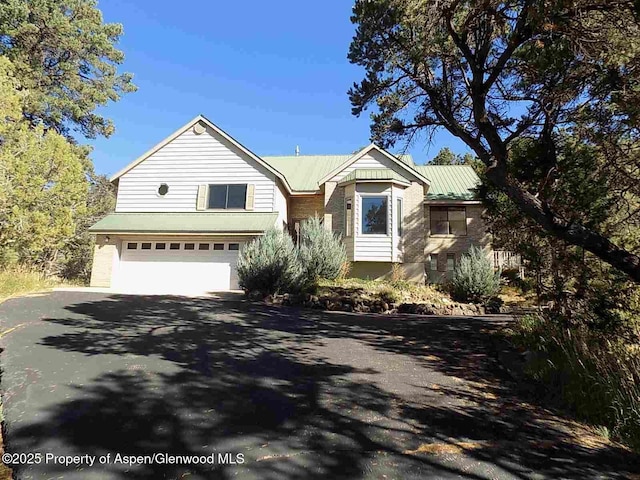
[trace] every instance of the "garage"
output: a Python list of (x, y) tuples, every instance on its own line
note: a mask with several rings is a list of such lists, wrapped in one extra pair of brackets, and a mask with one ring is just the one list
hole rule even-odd
[(234, 239), (199, 239), (179, 240), (175, 238), (161, 238), (157, 239), (126, 239), (122, 241), (120, 261), (115, 283), (117, 289), (129, 292), (174, 293), (188, 293), (222, 291), (239, 288), (236, 267), (239, 252), (242, 242)]

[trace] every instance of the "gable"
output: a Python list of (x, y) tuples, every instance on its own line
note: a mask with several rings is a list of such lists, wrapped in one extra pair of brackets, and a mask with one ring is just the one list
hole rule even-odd
[(387, 169), (393, 171), (409, 181), (414, 181), (418, 182), (423, 181), (416, 176), (410, 173), (407, 169), (402, 167), (399, 162), (393, 160), (376, 148), (372, 148), (367, 152), (328, 179), (327, 181), (339, 182), (356, 170)]
[(260, 165), (261, 165), (278, 177), (290, 193), (291, 189), (284, 176), (271, 166), (217, 126), (205, 117), (201, 115), (199, 115), (131, 163), (111, 177), (109, 181), (114, 182), (130, 170), (144, 161), (153, 154), (179, 136), (191, 129), (196, 129), (198, 134), (203, 133), (203, 127), (210, 130), (223, 139), (229, 145), (230, 145), (246, 155)]
[[(191, 128), (184, 129), (171, 137), (139, 162), (131, 166), (117, 178), (119, 183), (116, 208), (116, 212), (132, 212), (136, 211), (151, 212), (182, 212), (195, 211), (198, 185), (205, 184), (253, 184), (255, 189), (254, 210), (259, 211), (272, 211), (275, 199), (276, 177), (274, 173), (213, 127), (197, 121)], [(170, 189), (165, 196), (159, 196), (156, 191), (161, 183), (166, 183)]]

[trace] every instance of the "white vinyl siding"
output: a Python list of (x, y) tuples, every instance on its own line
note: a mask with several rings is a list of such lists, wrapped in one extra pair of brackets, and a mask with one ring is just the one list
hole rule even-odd
[(338, 182), (356, 169), (369, 169), (386, 168), (391, 169), (406, 177), (409, 180), (417, 180), (414, 176), (409, 173), (403, 168), (381, 153), (375, 150), (373, 150), (360, 158), (330, 179), (330, 181)]
[[(357, 230), (356, 223), (358, 218), (357, 213), (357, 199), (355, 191), (355, 184), (345, 186), (345, 197), (350, 199), (352, 204), (351, 217), (352, 217), (351, 224), (351, 236), (345, 236), (345, 232), (343, 232), (343, 241), (345, 245), (348, 260), (353, 261), (354, 259), (354, 244)], [(345, 220), (345, 226), (346, 224), (346, 218)], [(346, 215), (346, 208), (345, 213)]]
[[(391, 197), (393, 206), (392, 211), (392, 215), (393, 223), (391, 228), (392, 244), (392, 262), (402, 262), (403, 260), (404, 247), (403, 243), (404, 227), (404, 211), (403, 188), (393, 185), (391, 188), (392, 193)], [(401, 224), (403, 233), (401, 235), (398, 228)]]
[[(209, 129), (201, 135), (197, 135), (189, 129), (119, 178), (116, 212), (195, 212), (199, 185), (207, 184), (254, 184), (254, 211), (275, 211), (275, 176), (246, 155)], [(166, 183), (169, 187), (168, 193), (162, 197), (157, 195), (157, 188), (160, 183)]]
[(392, 226), (392, 217), (391, 186), (388, 184), (356, 184), (356, 200), (354, 201), (355, 215), (354, 228), (355, 226), (354, 251), (354, 261), (382, 261), (387, 262), (392, 261), (392, 237), (389, 231), (385, 234), (362, 234), (362, 198), (366, 196), (387, 196), (387, 225)]
[(275, 211), (279, 212), (278, 219), (276, 225), (279, 228), (284, 228), (287, 222), (288, 216), (288, 209), (287, 194), (283, 186), (280, 185), (280, 182), (274, 182)]

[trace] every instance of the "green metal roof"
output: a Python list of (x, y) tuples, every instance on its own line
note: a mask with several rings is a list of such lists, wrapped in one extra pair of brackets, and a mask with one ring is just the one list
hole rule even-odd
[(302, 155), (298, 156), (271, 156), (261, 157), (265, 162), (278, 171), (285, 177), (293, 190), (298, 191), (315, 191), (319, 190), (318, 181), (332, 171), (347, 161), (353, 155)]
[(356, 181), (393, 181), (405, 184), (410, 184), (410, 181), (398, 173), (393, 170), (381, 168), (383, 169), (356, 169), (343, 178), (339, 184), (342, 185)]
[(435, 165), (424, 165), (413, 167), (420, 173), (430, 180), (430, 186), (427, 195), (427, 200), (476, 200), (476, 194), (473, 189), (477, 188), (480, 184), (480, 180), (472, 167), (464, 165), (449, 165), (445, 166)]
[(89, 228), (89, 232), (102, 232), (125, 233), (129, 232), (144, 233), (225, 233), (262, 232), (274, 226), (279, 213), (239, 212), (190, 212), (188, 213), (112, 213)]
[[(317, 191), (320, 187), (318, 181), (335, 169), (347, 162), (354, 154), (349, 155), (316, 155), (282, 156), (260, 156), (264, 161), (283, 175), (287, 180), (289, 184), (294, 191)], [(403, 155), (397, 156), (402, 162), (414, 168), (414, 163), (411, 155)]]

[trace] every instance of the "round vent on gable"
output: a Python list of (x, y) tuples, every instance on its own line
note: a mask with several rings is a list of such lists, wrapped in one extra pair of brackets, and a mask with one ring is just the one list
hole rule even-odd
[(200, 135), (204, 133), (206, 131), (206, 127), (200, 122), (199, 122), (194, 125), (193, 130), (196, 135)]

